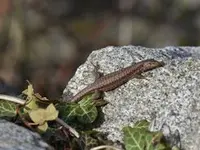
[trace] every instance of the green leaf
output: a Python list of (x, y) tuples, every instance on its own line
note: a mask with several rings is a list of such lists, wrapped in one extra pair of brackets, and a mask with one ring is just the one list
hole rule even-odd
[(138, 133), (134, 128), (128, 127), (124, 127), (123, 130), (125, 137), (124, 136), (124, 141), (126, 149), (127, 150), (144, 150), (145, 144), (143, 134), (138, 131)]
[(0, 100), (0, 117), (14, 117), (16, 115), (16, 111), (17, 105), (14, 103), (2, 100)]
[(163, 138), (163, 134), (160, 132), (152, 132), (148, 131), (148, 129), (149, 123), (146, 121), (139, 121), (141, 122), (137, 122), (134, 127), (131, 127), (127, 126), (123, 128), (124, 136), (124, 142), (126, 150), (167, 150), (170, 148), (168, 147), (167, 147), (165, 143), (161, 143), (161, 139)]
[(65, 105), (59, 106), (58, 104), (57, 108), (59, 111), (61, 115), (63, 120), (67, 122), (76, 118), (81, 123), (86, 124), (94, 122), (94, 121), (97, 117), (98, 113), (97, 109), (91, 95), (87, 95), (89, 96), (85, 96), (82, 100), (77, 103), (63, 104)]
[(70, 121), (74, 122), (73, 121), (76, 117), (76, 109), (79, 109), (80, 108), (78, 104), (76, 103), (66, 103), (68, 104), (64, 103), (64, 105), (62, 102), (61, 104), (57, 104), (56, 107), (57, 111), (58, 110), (61, 117), (63, 121), (68, 122), (72, 122)]
[(80, 107), (81, 108), (76, 111), (78, 117), (77, 118), (80, 122), (85, 124), (94, 122), (94, 121), (97, 117), (98, 114), (97, 109), (94, 104), (93, 100), (91, 96), (86, 96), (84, 99), (79, 102)]
[(79, 114), (78, 118), (77, 116), (78, 121), (84, 124), (86, 124), (94, 122), (97, 117), (97, 112), (98, 114), (96, 107), (90, 106), (92, 107), (88, 107), (82, 108), (84, 107), (81, 108), (83, 112), (82, 114)]
[(140, 121), (139, 121), (135, 123), (134, 128), (140, 130), (148, 130), (149, 125), (150, 123), (148, 121), (144, 120)]
[(173, 145), (172, 150), (179, 150), (181, 149), (176, 146), (174, 146)]
[[(153, 149), (155, 150), (166, 150), (167, 149), (165, 145), (160, 143), (156, 146), (157, 147)], [(167, 148), (170, 150), (171, 150), (171, 148)]]
[[(69, 118), (74, 118), (74, 116), (77, 116), (77, 112), (80, 108), (79, 104), (71, 104), (69, 105), (68, 105), (66, 109), (68, 110), (68, 113), (66, 117)], [(67, 113), (67, 112), (66, 111), (66, 113)]]
[(113, 145), (114, 143), (110, 140), (107, 139), (107, 136), (104, 132), (104, 134), (100, 132), (94, 130), (91, 130), (87, 131), (82, 131), (81, 134), (81, 140), (82, 140), (84, 144), (84, 148), (82, 149), (90, 149), (97, 146), (104, 145)]
[(82, 136), (81, 136), (84, 142), (84, 146), (88, 148), (90, 148), (95, 147), (99, 145), (99, 141), (93, 137), (89, 134), (85, 133), (82, 133)]

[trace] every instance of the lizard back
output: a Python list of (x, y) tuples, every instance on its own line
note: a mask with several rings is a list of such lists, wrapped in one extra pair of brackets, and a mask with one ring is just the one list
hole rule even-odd
[(82, 98), (85, 95), (91, 93), (95, 91), (102, 91), (104, 92), (112, 90), (120, 86), (128, 81), (134, 77), (144, 72), (160, 67), (164, 65), (164, 63), (160, 62), (157, 61), (152, 59), (150, 59), (142, 61), (130, 66), (119, 70), (111, 73), (99, 78), (93, 83), (89, 85), (74, 96), (71, 100), (71, 101), (75, 101)]

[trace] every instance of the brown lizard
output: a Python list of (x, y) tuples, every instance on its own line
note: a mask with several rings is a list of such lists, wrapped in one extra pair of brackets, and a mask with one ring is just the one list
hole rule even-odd
[(85, 88), (79, 92), (74, 96), (67, 102), (75, 102), (80, 101), (83, 96), (94, 92), (105, 92), (110, 91), (124, 84), (131, 79), (135, 77), (136, 78), (143, 75), (140, 74), (152, 70), (156, 68), (164, 66), (164, 62), (160, 62), (153, 59), (146, 59), (148, 60), (141, 61), (135, 64), (117, 71), (111, 73), (99, 78), (93, 83), (89, 85)]

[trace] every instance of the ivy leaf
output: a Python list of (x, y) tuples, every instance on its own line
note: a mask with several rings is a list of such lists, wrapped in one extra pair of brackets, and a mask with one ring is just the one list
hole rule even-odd
[(31, 119), (34, 123), (38, 124), (37, 129), (41, 132), (45, 132), (47, 130), (48, 126), (47, 121), (54, 120), (58, 117), (58, 112), (53, 104), (51, 104), (45, 109), (41, 108), (35, 109), (37, 110), (32, 110), (29, 112), (28, 113)]
[[(159, 143), (154, 150), (165, 150), (167, 149), (172, 150), (170, 149), (165, 147), (167, 146), (161, 143)], [(179, 150), (178, 148), (177, 150)]]
[(27, 89), (22, 92), (22, 94), (24, 94), (27, 96), (26, 100), (27, 100), (26, 104), (24, 108), (24, 111), (27, 112), (31, 110), (33, 110), (39, 108), (38, 104), (37, 103), (37, 99), (34, 95), (34, 91), (33, 86), (30, 82), (28, 82), (29, 84)]
[(145, 146), (144, 139), (143, 140), (143, 135), (139, 132), (137, 132), (134, 128), (128, 127), (124, 127), (123, 130), (125, 136), (124, 139), (125, 146), (126, 150), (144, 150)]
[(67, 115), (66, 117), (70, 119), (71, 117), (73, 119), (76, 115), (77, 117), (77, 112), (80, 108), (79, 104), (73, 103), (75, 104), (70, 104), (66, 107), (67, 113), (66, 111)]
[(148, 131), (148, 129), (149, 123), (146, 121), (139, 121), (141, 122), (137, 122), (134, 127), (131, 127), (127, 126), (123, 128), (124, 136), (124, 142), (126, 150), (170, 150), (169, 146), (165, 143), (162, 143), (161, 139), (163, 138), (163, 134), (160, 132), (152, 132)]
[(102, 145), (114, 145), (114, 143), (110, 140), (107, 139), (107, 135), (104, 133), (99, 132), (94, 130), (90, 130), (86, 131), (82, 131), (81, 134), (81, 139), (83, 143), (82, 149), (93, 149), (91, 148), (96, 147)]
[(30, 111), (29, 114), (30, 117), (33, 122), (38, 124), (42, 124), (46, 121), (55, 120), (58, 116), (58, 112), (55, 108), (53, 104), (50, 104), (46, 109), (40, 108), (39, 108), (35, 110)]
[(179, 150), (181, 149), (176, 146), (174, 146), (173, 145), (172, 150)]
[(29, 114), (30, 117), (33, 122), (38, 124), (42, 124), (45, 122), (46, 114), (47, 116), (46, 111), (47, 110), (40, 108), (38, 108), (38, 109), (30, 111)]
[(82, 136), (81, 136), (84, 142), (84, 146), (88, 148), (88, 149), (94, 147), (99, 146), (100, 145), (98, 139), (95, 139), (95, 138), (91, 136), (91, 134), (86, 133), (82, 133)]
[(27, 89), (22, 92), (22, 94), (28, 95), (27, 96), (27, 97), (30, 101), (31, 100), (34, 93), (34, 90), (32, 84), (31, 85), (28, 81), (29, 84)]
[(35, 109), (39, 108), (39, 106), (35, 97), (31, 97), (33, 98), (30, 100), (29, 99), (27, 103), (26, 101), (26, 104), (24, 108), (24, 111), (27, 112), (31, 110), (35, 110)]
[(135, 123), (134, 128), (134, 129), (141, 130), (148, 130), (148, 128), (150, 124), (148, 121), (144, 120), (140, 121), (139, 121)]
[(0, 100), (0, 117), (14, 117), (16, 115), (16, 111), (17, 105), (14, 103), (2, 100)]
[(82, 100), (77, 103), (63, 104), (57, 105), (57, 109), (58, 109), (61, 115), (63, 120), (66, 122), (72, 121), (72, 120), (76, 118), (79, 122), (85, 124), (95, 122), (93, 121), (97, 118), (98, 112), (94, 102), (93, 103), (92, 95), (86, 95)]
[(69, 123), (69, 122), (73, 123), (75, 121), (76, 123), (76, 120), (75, 120), (77, 116), (76, 114), (76, 110), (80, 108), (79, 105), (80, 104), (74, 103), (58, 103), (60, 104), (56, 104), (56, 108), (59, 112), (61, 119), (65, 122)]
[(77, 118), (80, 122), (85, 124), (94, 122), (94, 121), (97, 117), (98, 114), (97, 109), (94, 104), (93, 99), (92, 100), (91, 96), (86, 96), (84, 99), (79, 102), (80, 107), (81, 108), (76, 111), (76, 112), (78, 116)]
[(37, 128), (40, 132), (44, 132), (48, 129), (48, 125), (46, 121), (44, 124), (37, 126)]
[(50, 104), (46, 109), (46, 115), (45, 120), (48, 121), (55, 120), (58, 116), (58, 112), (53, 104)]

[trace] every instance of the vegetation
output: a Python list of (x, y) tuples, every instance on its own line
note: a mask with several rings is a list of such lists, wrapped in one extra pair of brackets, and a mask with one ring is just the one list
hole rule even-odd
[[(40, 133), (43, 138), (51, 145), (55, 147), (55, 149), (60, 150), (67, 149), (76, 150), (97, 150), (102, 149), (119, 150), (112, 141), (110, 141), (107, 139), (105, 134), (95, 131), (94, 128), (102, 123), (101, 116), (103, 115), (101, 111), (101, 107), (107, 103), (103, 100), (93, 100), (93, 95), (86, 95), (82, 100), (77, 103), (65, 103), (58, 101), (54, 100), (50, 100), (45, 97), (43, 97), (38, 93), (34, 93), (33, 85), (29, 83), (28, 88), (22, 92), (22, 94), (15, 100), (15, 98), (3, 95), (0, 96), (1, 101), (0, 102), (0, 117), (3, 117), (7, 119), (14, 120), (20, 124), (25, 126), (36, 132)], [(127, 150), (167, 150), (174, 149), (178, 150), (178, 147), (170, 147), (166, 140), (161, 132), (150, 132), (148, 129), (149, 123), (144, 120), (135, 123), (134, 127), (126, 126), (122, 129), (124, 136), (124, 143), (118, 144), (118, 145)]]

